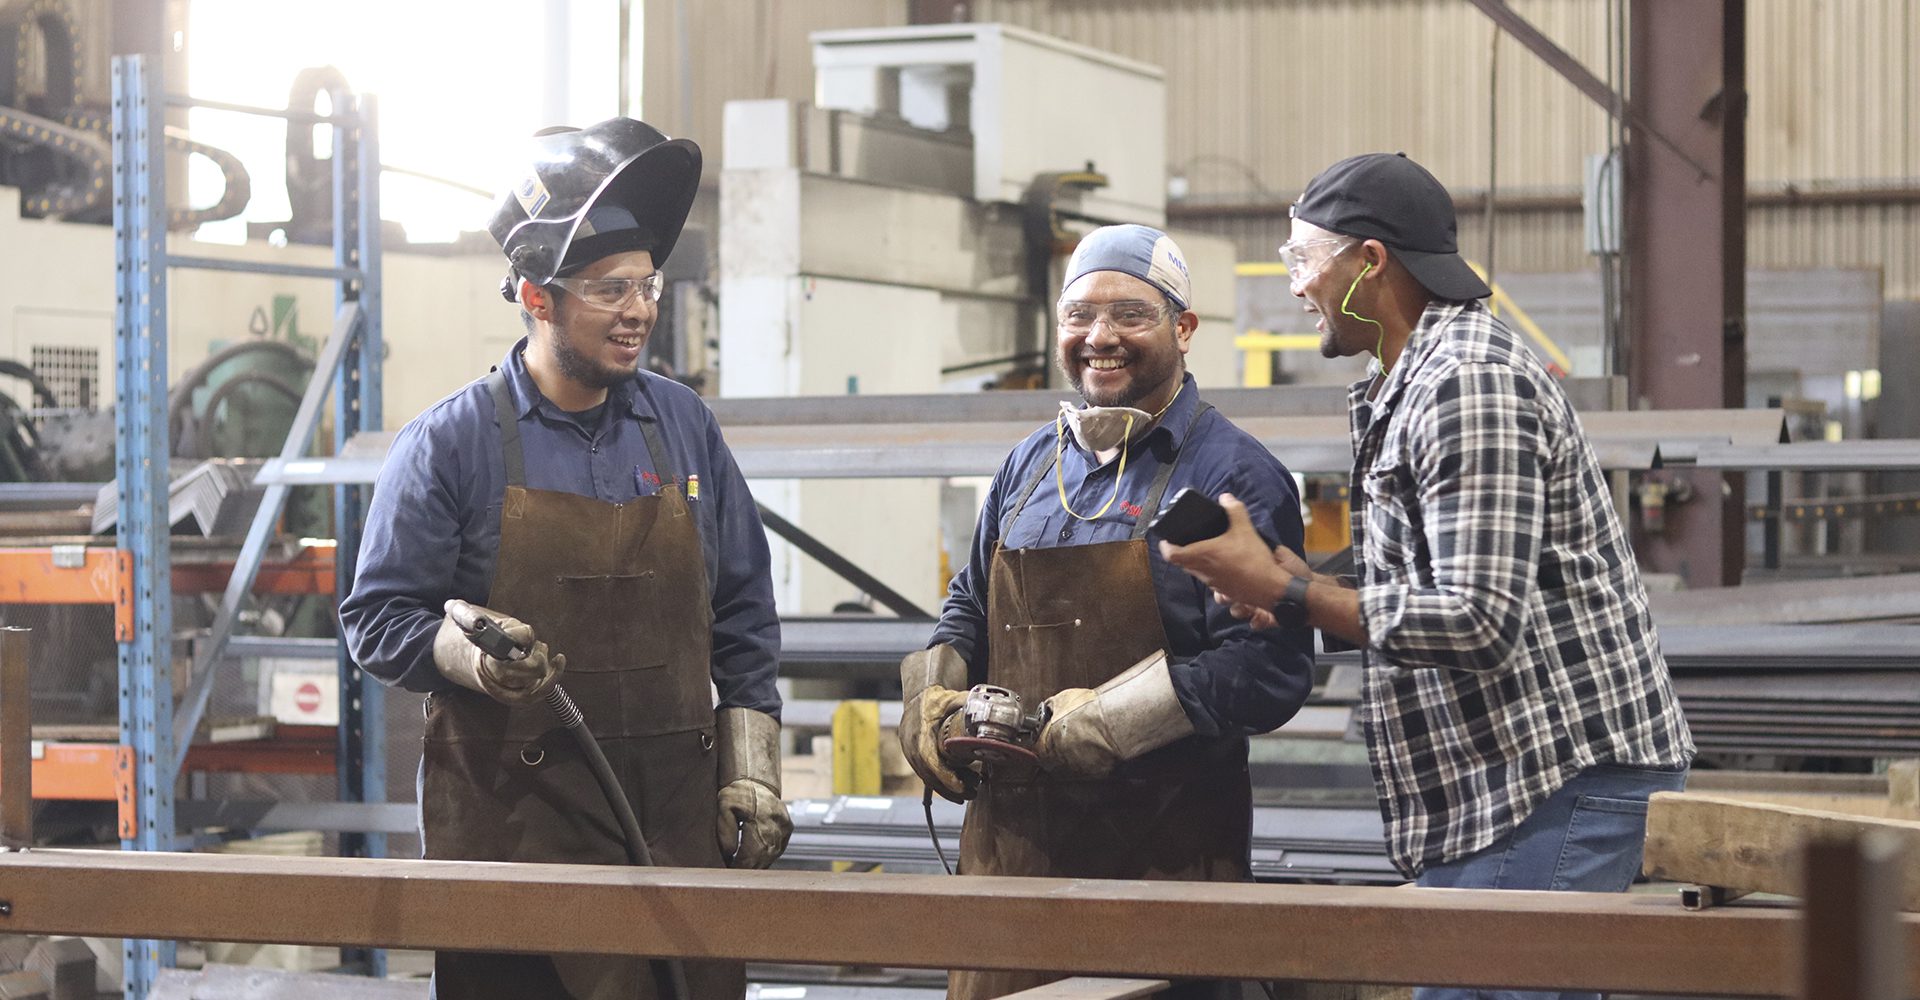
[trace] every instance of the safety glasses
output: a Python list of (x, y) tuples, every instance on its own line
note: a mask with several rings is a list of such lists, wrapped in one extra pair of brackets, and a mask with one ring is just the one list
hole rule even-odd
[(1304, 284), (1315, 276), (1343, 251), (1358, 242), (1346, 237), (1328, 237), (1300, 241), (1290, 240), (1277, 248), (1279, 259), (1287, 271), (1291, 281), (1297, 284)]
[(1056, 318), (1060, 327), (1074, 333), (1090, 333), (1096, 322), (1103, 318), (1109, 330), (1119, 334), (1132, 334), (1146, 331), (1158, 325), (1164, 314), (1162, 304), (1140, 300), (1126, 300), (1102, 303), (1073, 300), (1059, 302)]
[(644, 295), (648, 302), (658, 302), (662, 294), (664, 283), (663, 274), (656, 272), (643, 279), (613, 278), (591, 279), (568, 278), (556, 279), (552, 282), (592, 307), (608, 310), (621, 310), (633, 303), (637, 297)]

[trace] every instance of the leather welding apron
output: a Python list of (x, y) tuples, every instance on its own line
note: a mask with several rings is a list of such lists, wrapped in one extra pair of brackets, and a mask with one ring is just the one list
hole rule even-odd
[[(714, 715), (709, 684), (712, 615), (700, 535), (655, 421), (645, 417), (641, 427), (662, 486), (657, 495), (617, 505), (569, 493), (528, 489), (514, 406), (504, 377), (496, 370), (486, 379), (497, 408), (506, 467), (498, 562), (486, 606), (531, 624), (537, 637), (568, 660), (560, 682), (580, 707), (636, 812), (657, 866), (724, 868), (715, 833), (718, 816)], [(434, 693), (427, 701), (421, 803), (425, 856), (430, 859), (627, 865), (620, 825), (583, 756), (544, 703), (510, 708), (470, 689)], [(646, 959), (619, 956), (490, 954), (440, 951), (435, 958), (436, 1000), (521, 1000), (547, 998), (646, 1000), (657, 995)], [(740, 998), (745, 992), (743, 963), (685, 963), (691, 998)], [(518, 919), (510, 910), (497, 915), (504, 929)]]
[[(1031, 769), (994, 768), (966, 810), (961, 839), (961, 874), (1243, 882), (1250, 878), (1251, 798), (1245, 739), (1193, 736), (1120, 765), (1110, 778), (1065, 781)], [(1012, 689), (1030, 709), (1064, 688), (1093, 688), (1168, 644), (1151, 573), (1144, 512), (1127, 541), (1052, 548), (1000, 549), (992, 560), (988, 599), (989, 683)], [(1066, 977), (1054, 972), (955, 971), (949, 974), (949, 1000), (988, 1000)], [(1225, 984), (1187, 982), (1159, 996), (1186, 1000), (1232, 996)], [(1050, 477), (1052, 458), (1027, 482), (1002, 530), (1004, 538), (1037, 488)], [(1153, 482), (1144, 511), (1158, 511), (1178, 454), (1168, 457)], [(1208, 407), (1203, 404), (1188, 427), (1188, 434)]]

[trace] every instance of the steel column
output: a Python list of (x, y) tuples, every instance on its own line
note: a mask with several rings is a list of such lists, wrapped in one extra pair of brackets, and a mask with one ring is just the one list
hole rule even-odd
[[(167, 254), (163, 111), (171, 102), (163, 93), (157, 57), (116, 57), (113, 66), (114, 213), (117, 275), (116, 344), (117, 378), (116, 435), (120, 508), (119, 545), (132, 565), (132, 638), (120, 647), (122, 746), (132, 761), (134, 802), (123, 804), (123, 848), (168, 851), (177, 844), (173, 791), (189, 743), (205, 708), (240, 606), (254, 582), (289, 491), (283, 482), (269, 485), (233, 568), (212, 627), (193, 664), (188, 694), (176, 712), (173, 696), (172, 605), (168, 515), (167, 364), (167, 270), (174, 266), (337, 278), (341, 283), (334, 327), (323, 347), (281, 455), (282, 462), (307, 455), (336, 372), (346, 370), (335, 424), (344, 434), (380, 426), (378, 151), (370, 99), (334, 117), (336, 186), (335, 267), (325, 268), (228, 262)], [(341, 690), (351, 710), (343, 714), (345, 788), (372, 801), (383, 799), (381, 721), (369, 682), (353, 673)], [(173, 944), (129, 941), (126, 954), (128, 996), (145, 997), (162, 965), (172, 964)], [(340, 548), (336, 580), (348, 585), (363, 507), (360, 488), (339, 508), (354, 533)], [(294, 113), (270, 111), (275, 117), (300, 118)]]
[[(120, 497), (117, 547), (131, 554), (134, 596), (132, 640), (119, 645), (121, 745), (132, 750), (135, 824), (120, 830), (123, 849), (148, 851), (175, 848), (174, 779), (179, 755), (173, 727), (173, 620), (168, 519), (167, 332), (166, 229), (162, 103), (154, 98), (160, 90), (159, 60), (137, 55), (114, 58), (112, 110), (116, 260), (116, 472)], [(128, 939), (124, 945), (126, 995), (144, 998), (162, 966), (172, 964), (176, 946), (171, 942)]]
[[(379, 161), (371, 97), (358, 97), (349, 124), (335, 130), (332, 156), (335, 258), (338, 268), (356, 270), (362, 278), (342, 280), (336, 292), (336, 310), (358, 309), (361, 332), (346, 345), (334, 379), (335, 403), (333, 450), (336, 455), (354, 434), (379, 428), (380, 417), (378, 207)], [(336, 749), (337, 794), (341, 802), (378, 802), (384, 800), (383, 696), (377, 683), (358, 668), (341, 642), (337, 656), (340, 707)], [(367, 486), (345, 485), (334, 488), (333, 506), (336, 547), (336, 598), (342, 602), (351, 590), (366, 510)], [(385, 835), (377, 832), (342, 833), (339, 853), (351, 857), (384, 857)], [(352, 947), (343, 953), (343, 963), (380, 977), (385, 973), (385, 951)]]
[[(1633, 396), (1653, 408), (1745, 406), (1745, 0), (1633, 0), (1630, 30), (1631, 105), (1692, 158), (1714, 167), (1710, 177), (1636, 129), (1627, 150), (1626, 219), (1629, 272), (1630, 379)], [(1744, 562), (1743, 477), (1696, 471), (1672, 474), (1690, 482), (1693, 500), (1668, 507), (1664, 533), (1635, 532), (1636, 550), (1648, 568), (1681, 574), (1693, 587), (1739, 584)]]
[(29, 667), (29, 641), (32, 631), (22, 628), (0, 627), (0, 851), (33, 847), (31, 764), (31, 729)]
[(1913, 994), (1904, 979), (1908, 948), (1899, 923), (1901, 907), (1898, 890), (1909, 853), (1897, 839), (1881, 830), (1855, 836), (1809, 839), (1804, 852), (1805, 919), (1800, 949), (1798, 996), (1807, 1000), (1898, 1000)]

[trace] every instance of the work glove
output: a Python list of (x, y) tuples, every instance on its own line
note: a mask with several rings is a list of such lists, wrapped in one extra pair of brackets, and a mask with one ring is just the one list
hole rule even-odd
[[(448, 600), (444, 607), (445, 615), (433, 643), (433, 660), (440, 673), (455, 683), (510, 705), (525, 705), (539, 700), (565, 670), (564, 654), (551, 654), (545, 643), (535, 641), (532, 627), (514, 618), (462, 600)], [(480, 615), (493, 619), (510, 638), (530, 651), (523, 659), (501, 660), (486, 654), (467, 637), (462, 628), (475, 628)]]
[(767, 713), (745, 708), (723, 708), (718, 711), (716, 745), (719, 752), (718, 842), (730, 868), (766, 869), (784, 852), (792, 831), (791, 819), (780, 794), (780, 723)]
[(948, 758), (940, 750), (945, 739), (966, 733), (962, 713), (966, 700), (967, 667), (954, 646), (943, 644), (907, 655), (901, 663), (903, 710), (897, 734), (904, 757), (915, 772), (930, 789), (958, 804), (971, 797), (973, 771), (962, 772), (965, 763)]
[(1175, 694), (1165, 653), (1159, 650), (1095, 689), (1073, 688), (1060, 691), (1043, 702), (1047, 721), (1035, 745), (1041, 767), (1051, 775), (1072, 778), (1098, 778), (1108, 776), (1119, 763), (1133, 759), (1194, 733), (1193, 725)]

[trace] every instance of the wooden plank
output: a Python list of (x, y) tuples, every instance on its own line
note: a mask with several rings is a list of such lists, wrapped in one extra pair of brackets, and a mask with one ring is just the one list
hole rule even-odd
[(1740, 797), (1749, 792), (1797, 792), (1821, 794), (1887, 796), (1889, 787), (1888, 776), (1881, 775), (1725, 770), (1695, 770), (1689, 772), (1686, 791), (1741, 793)]
[(1920, 811), (1920, 760), (1908, 759), (1890, 762), (1887, 775), (1889, 803), (1898, 808)]
[(271, 969), (215, 964), (196, 970), (163, 969), (148, 1000), (429, 1000), (429, 983), (424, 980), (382, 980), (342, 974), (293, 972)]
[(1170, 987), (1169, 981), (1084, 977), (1074, 977), (1004, 996), (999, 1000), (1129, 1000), (1153, 996)]
[[(1736, 907), (1688, 913), (1666, 895), (824, 873), (54, 850), (0, 854), (0, 932), (407, 948), (618, 954), (840, 965), (1057, 970), (1063, 974), (1155, 979), (1210, 978), (1609, 991), (1708, 996), (1775, 996), (1791, 978), (1800, 916), (1790, 907)], [(1920, 956), (1920, 916), (1907, 915), (1898, 924), (1910, 954)], [(1920, 993), (1920, 965), (1905, 974), (1910, 994)]]
[[(1685, 793), (1655, 793), (1650, 802), (1643, 870), (1655, 879), (1798, 896), (1803, 890), (1803, 852), (1806, 844), (1817, 838), (1839, 839), (1883, 829), (1908, 846), (1909, 858), (1920, 858), (1920, 821), (1799, 808), (1737, 798)], [(1920, 864), (1906, 864), (1899, 893), (1902, 909), (1920, 912)]]
[(32, 739), (42, 741), (57, 742), (61, 741), (103, 743), (117, 742), (120, 735), (120, 728), (117, 722), (98, 723), (71, 723), (35, 724), (31, 727)]
[(1920, 819), (1920, 812), (1908, 807), (1896, 804), (1884, 795), (1827, 794), (1808, 792), (1731, 792), (1718, 795), (1728, 799), (1762, 805), (1774, 805), (1808, 810), (1882, 819)]

